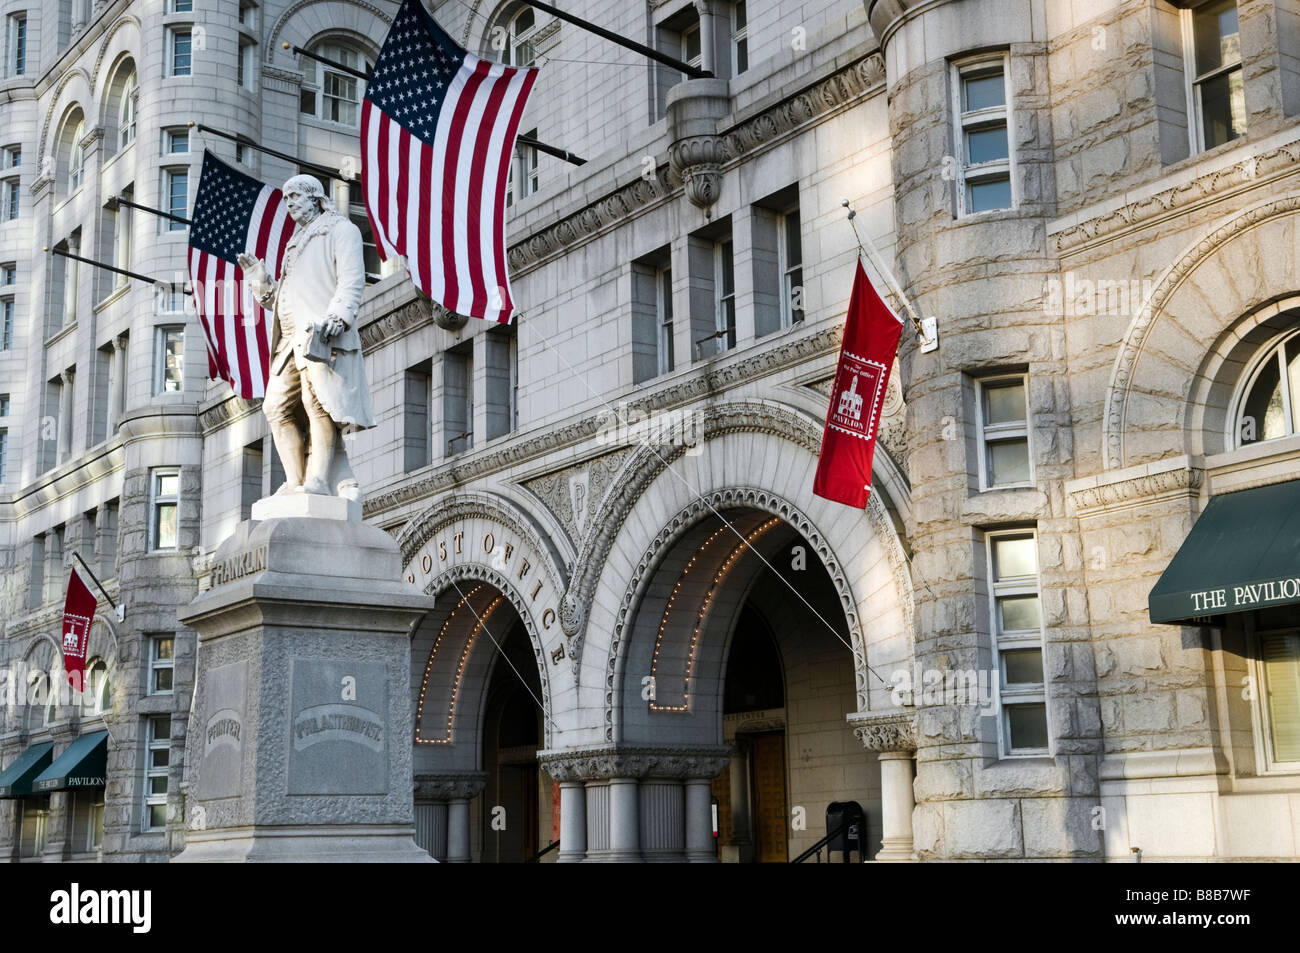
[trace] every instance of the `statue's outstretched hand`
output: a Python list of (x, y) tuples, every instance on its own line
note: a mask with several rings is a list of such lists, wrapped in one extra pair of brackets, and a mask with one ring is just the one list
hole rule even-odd
[(259, 291), (266, 288), (269, 283), (265, 265), (261, 260), (247, 253), (242, 253), (237, 256), (237, 261), (244, 273), (245, 279), (254, 290)]

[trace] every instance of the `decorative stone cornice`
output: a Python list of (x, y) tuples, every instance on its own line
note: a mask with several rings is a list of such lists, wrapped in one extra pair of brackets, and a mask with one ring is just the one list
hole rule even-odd
[(875, 51), (763, 111), (704, 138), (715, 140), (717, 145), (682, 142), (675, 158), (670, 145), (670, 167), (656, 168), (649, 178), (641, 177), (600, 197), (573, 213), (543, 226), (511, 245), (507, 253), (512, 274), (522, 274), (551, 258), (564, 254), (634, 213), (668, 199), (678, 188), (689, 185), (677, 170), (694, 168), (696, 196), (687, 195), (696, 204), (707, 197), (715, 162), (719, 173), (729, 164), (738, 162), (746, 155), (769, 146), (806, 123), (823, 118), (885, 83), (884, 59)]
[(664, 779), (683, 780), (716, 777), (730, 761), (731, 747), (723, 746), (678, 747), (602, 746), (589, 748), (538, 752), (539, 765), (554, 779), (560, 781), (623, 779)]
[[(483, 476), (543, 457), (557, 450), (576, 445), (594, 436), (610, 424), (610, 412), (604, 410), (493, 451), (448, 464), (427, 476), (371, 496), (364, 502), (364, 515), (368, 519), (405, 504), (429, 498)], [(715, 367), (682, 380), (673, 380), (654, 391), (626, 404), (628, 410), (644, 413), (685, 405), (708, 395), (713, 395), (744, 382), (789, 369), (793, 365), (838, 349), (843, 330), (842, 325), (831, 323), (817, 330), (788, 340), (733, 363)]]
[(913, 711), (901, 710), (883, 713), (858, 711), (845, 716), (852, 727), (855, 735), (867, 750), (880, 752), (895, 751), (916, 751), (916, 716)]
[(1229, 166), (1204, 173), (1190, 181), (1181, 183), (1097, 216), (1087, 219), (1056, 233), (1055, 240), (1058, 253), (1064, 254), (1081, 250), (1089, 245), (1114, 238), (1166, 216), (1185, 213), (1191, 208), (1209, 201), (1218, 201), (1237, 190), (1261, 186), (1278, 177), (1295, 173), (1300, 162), (1300, 138), (1261, 154), (1248, 156)]
[(261, 407), (261, 399), (245, 399), (233, 393), (225, 399), (201, 411), (198, 416), (199, 427), (205, 437), (226, 424), (255, 412)]
[(1196, 499), (1204, 481), (1204, 471), (1198, 468), (1182, 467), (1142, 475), (1120, 481), (1068, 490), (1068, 495), (1079, 517), (1089, 517), (1175, 499)]
[(468, 772), (441, 773), (434, 775), (414, 775), (414, 797), (416, 801), (428, 801), (443, 802), (472, 799), (484, 790), (487, 780), (487, 773), (482, 771)]

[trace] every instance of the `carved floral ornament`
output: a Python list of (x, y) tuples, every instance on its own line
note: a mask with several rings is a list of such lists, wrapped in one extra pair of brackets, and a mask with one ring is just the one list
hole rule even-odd
[(677, 780), (710, 779), (718, 775), (730, 762), (731, 750), (729, 746), (676, 747), (626, 747), (603, 746), (563, 751), (543, 751), (538, 754), (539, 765), (556, 781), (583, 781), (632, 778)]
[(876, 713), (862, 712), (847, 716), (855, 735), (866, 750), (879, 752), (916, 751), (916, 717), (914, 712), (901, 711), (897, 712)]

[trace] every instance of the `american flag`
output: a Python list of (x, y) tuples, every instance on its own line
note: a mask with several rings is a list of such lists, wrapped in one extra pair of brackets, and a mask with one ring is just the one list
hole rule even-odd
[(268, 317), (243, 284), (243, 274), (236, 257), (244, 251), (265, 261), (269, 277), (277, 278), (286, 245), (296, 226), (288, 216), (281, 192), (235, 169), (205, 150), (198, 191), (191, 219), (188, 262), (195, 304), (206, 338), (210, 379), (224, 378), (243, 399), (263, 398), (268, 377), (270, 347)]
[(383, 257), (402, 255), (415, 285), (451, 312), (506, 323), (514, 310), (505, 260), (505, 187), (518, 126), (538, 71), (514, 68), (481, 59), (460, 48), (434, 21), (418, 0), (404, 0), (378, 57), (362, 106), (362, 170), (366, 208)]

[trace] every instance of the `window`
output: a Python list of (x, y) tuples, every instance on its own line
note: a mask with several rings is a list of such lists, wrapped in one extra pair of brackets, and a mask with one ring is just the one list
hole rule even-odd
[(100, 658), (95, 658), (86, 666), (86, 683), (87, 692), (83, 697), (83, 703), (90, 707), (90, 714), (99, 715), (111, 711), (112, 707), (111, 685), (108, 676), (107, 664)]
[(156, 335), (154, 394), (179, 393), (183, 388), (183, 369), (184, 327), (159, 327)]
[(634, 262), (632, 266), (632, 326), (633, 382), (639, 383), (674, 370), (672, 274), (670, 248), (664, 247), (653, 254)]
[(732, 10), (732, 36), (733, 74), (739, 74), (745, 72), (748, 68), (748, 48), (746, 0), (738, 0), (734, 4)]
[[(165, 169), (163, 188), (165, 207), (170, 214), (183, 218), (187, 218), (188, 206), (188, 169)], [(165, 231), (184, 231), (189, 227), (185, 224), (171, 219), (161, 219)]]
[(1264, 688), (1260, 706), (1265, 763), (1269, 765), (1300, 762), (1300, 633), (1293, 627), (1280, 630), (1264, 630), (1256, 633), (1258, 647), (1256, 679)]
[(467, 341), (445, 352), (443, 359), (443, 409), (445, 448), (445, 455), (449, 457), (470, 449), (473, 444), (474, 409), (473, 404), (473, 341)]
[(19, 216), (21, 200), (20, 181), (17, 177), (3, 180), (3, 194), (0, 198), (3, 202), (3, 207), (0, 211), (4, 221), (16, 220)]
[(715, 244), (715, 302), (717, 351), (736, 346), (736, 314), (733, 245), (729, 238)]
[(5, 483), (7, 478), (7, 442), (8, 434), (7, 429), (0, 429), (0, 484)]
[(986, 539), (990, 584), (990, 616), (998, 678), (1000, 752), (1002, 756), (1041, 756), (1050, 754), (1043, 661), (1043, 647), (1036, 550), (1036, 535), (1031, 530), (989, 534)]
[(185, 27), (168, 27), (167, 32), (167, 48), (169, 68), (169, 75), (173, 77), (191, 76), (192, 40), (190, 27)]
[(10, 394), (5, 393), (0, 395), (0, 417), (6, 417), (9, 415), (10, 401)]
[(513, 432), (517, 426), (517, 381), (518, 375), (517, 342), (514, 325), (498, 325), (488, 329), (484, 337), (484, 353), (486, 377), (485, 433), (488, 440)]
[(169, 549), (176, 549), (178, 541), (177, 524), (179, 485), (179, 471), (175, 470), (153, 471), (151, 475), (150, 550)]
[[(655, 26), (655, 48), (694, 67), (700, 67), (703, 61), (699, 12), (693, 4), (689, 4), (683, 9)], [(656, 63), (653, 67), (655, 80), (652, 87), (654, 113), (652, 119), (662, 119), (666, 114), (666, 99), (668, 90), (686, 78), (681, 72), (665, 64)]]
[(168, 9), (168, 13), (179, 13), (192, 12), (193, 8), (193, 0), (169, 0)]
[(0, 286), (10, 287), (16, 284), (16, 263), (8, 263), (0, 266)]
[(104, 789), (85, 789), (72, 792), (73, 814), (72, 850), (76, 853), (93, 853), (101, 848), (103, 831), (104, 797)]
[(518, 67), (527, 67), (533, 65), (535, 57), (533, 38), (536, 32), (536, 18), (532, 8), (525, 6), (513, 14), (504, 26), (498, 25), (490, 31), (490, 45), (499, 55), (500, 63)]
[(150, 637), (149, 660), (149, 694), (164, 694), (173, 692), (174, 650), (174, 637), (170, 635), (158, 635)]
[(21, 798), (20, 844), (19, 855), (26, 858), (38, 857), (43, 853), (46, 845), (47, 829), (50, 806), (50, 796), (46, 794)]
[(174, 127), (163, 130), (163, 154), (187, 154), (189, 150), (189, 133), (187, 127)]
[(786, 328), (803, 321), (803, 286), (800, 212), (797, 207), (781, 216), (779, 246), (781, 253), (780, 268), (783, 282), (781, 310), (782, 326)]
[(1219, 0), (1182, 12), (1185, 58), (1185, 74), (1190, 80), (1189, 112), (1193, 151), (1210, 149), (1244, 135), (1246, 131), (1246, 113), (1237, 6), (1236, 0)]
[[(350, 73), (313, 60), (309, 60), (304, 68), (305, 74), (300, 99), (300, 112), (327, 121), (354, 127), (359, 124), (359, 111), (365, 88), (364, 81)], [(324, 58), (359, 71), (368, 72), (372, 66), (369, 58), (353, 48), (336, 43), (323, 43), (311, 51)]]
[(143, 818), (143, 829), (147, 831), (164, 829), (166, 825), (171, 723), (170, 715), (149, 717), (146, 722), (146, 753), (145, 792)]
[(21, 159), (22, 151), (20, 145), (14, 145), (5, 148), (3, 151), (3, 167), (6, 169), (13, 169), (21, 166)]
[(956, 112), (957, 116), (955, 150), (959, 157), (957, 183), (957, 215), (965, 215), (996, 209), (1010, 208), (1013, 204), (1009, 125), (1010, 112), (1006, 82), (1007, 60), (1004, 53), (992, 58), (985, 57), (958, 65), (954, 70)]
[[(132, 254), (132, 209), (125, 205), (119, 205), (113, 221), (114, 229), (112, 240), (116, 267), (123, 269), (130, 269)], [(128, 201), (133, 201), (134, 197), (133, 186), (126, 186), (122, 191), (122, 197)], [(128, 280), (126, 275), (117, 275), (115, 279), (117, 286), (124, 285)]]
[(1025, 374), (983, 380), (978, 382), (977, 393), (980, 434), (981, 489), (1009, 486), (1023, 486), (1032, 483), (1032, 468), (1029, 447), (1027, 402), (1026, 398), (1027, 380)]
[(118, 131), (119, 149), (124, 148), (134, 141), (136, 133), (136, 101), (137, 93), (136, 74), (132, 71), (125, 81), (120, 95)]
[(71, 195), (80, 189), (83, 183), (85, 154), (83, 143), (85, 136), (85, 125), (83, 120), (77, 124), (72, 134), (71, 151), (68, 169), (67, 190), (67, 195)]
[(8, 77), (25, 75), (27, 40), (26, 33), (27, 24), (25, 15), (11, 15), (8, 19), (6, 64)]
[(1235, 418), (1235, 445), (1242, 446), (1262, 441), (1273, 440), (1300, 432), (1300, 407), (1296, 403), (1300, 398), (1300, 331), (1291, 331), (1271, 343), (1246, 379), (1246, 385), (1238, 397)]
[(432, 422), (431, 413), (431, 389), (432, 385), (431, 362), (426, 360), (406, 370), (403, 408), (404, 424), (403, 450), (404, 456), (404, 470), (408, 472), (431, 464), (430, 443)]
[(185, 285), (181, 283), (160, 284), (155, 288), (155, 305), (158, 313), (182, 313), (186, 311), (187, 298), (185, 292)]
[(13, 297), (0, 298), (0, 351), (9, 351), (12, 347), (15, 304)]
[(256, 73), (255, 44), (248, 42), (241, 42), (238, 49), (237, 60), (237, 82), (240, 88), (251, 91), (255, 88), (254, 77)]

